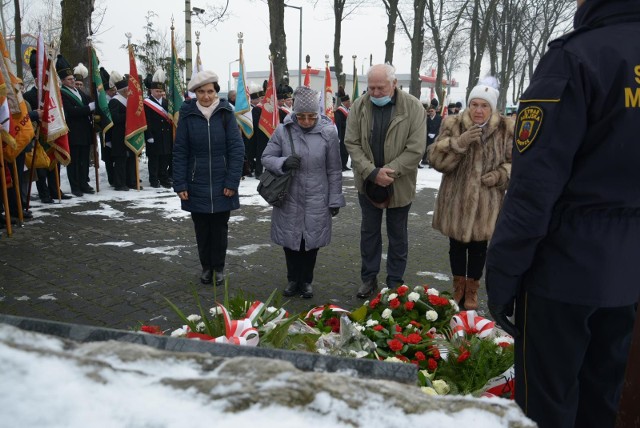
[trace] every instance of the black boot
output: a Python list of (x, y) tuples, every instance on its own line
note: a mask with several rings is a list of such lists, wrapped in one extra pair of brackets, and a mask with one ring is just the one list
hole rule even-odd
[(304, 283), (302, 287), (301, 288), (301, 296), (302, 298), (306, 298), (308, 299), (313, 297), (313, 294), (312, 287), (311, 283)]
[(201, 284), (210, 284), (212, 283), (213, 273), (211, 269), (203, 269), (200, 279)]
[(297, 282), (293, 281), (289, 281), (287, 286), (284, 290), (282, 294), (282, 295), (286, 297), (290, 297), (298, 294), (299, 290), (299, 285)]

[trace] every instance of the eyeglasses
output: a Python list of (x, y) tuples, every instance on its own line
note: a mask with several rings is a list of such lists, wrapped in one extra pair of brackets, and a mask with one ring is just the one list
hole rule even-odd
[(296, 114), (296, 118), (300, 121), (314, 121), (317, 119), (318, 115), (316, 114)]

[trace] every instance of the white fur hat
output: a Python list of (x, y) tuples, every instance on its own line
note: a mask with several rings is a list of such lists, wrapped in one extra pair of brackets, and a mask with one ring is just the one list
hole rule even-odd
[(122, 89), (128, 86), (128, 80), (123, 77), (120, 73), (116, 71), (112, 71), (110, 75), (109, 82), (110, 87), (114, 87), (118, 90)]
[(499, 92), (497, 88), (497, 80), (492, 77), (488, 77), (480, 80), (479, 84), (473, 88), (469, 95), (468, 100), (468, 105), (474, 99), (481, 99), (487, 101), (491, 107), (493, 112), (495, 112), (497, 107), (497, 101), (499, 96)]
[(81, 63), (80, 63), (74, 68), (73, 73), (75, 77), (76, 75), (76, 80), (80, 80), (85, 79), (88, 75), (88, 70), (86, 66), (85, 66)]

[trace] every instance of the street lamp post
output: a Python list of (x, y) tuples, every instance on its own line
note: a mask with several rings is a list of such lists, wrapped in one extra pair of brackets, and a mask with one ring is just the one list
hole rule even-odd
[(235, 60), (229, 62), (229, 74), (228, 87), (228, 91), (229, 93), (232, 89), (231, 81), (233, 80), (232, 78), (231, 65), (234, 63), (239, 61), (239, 59), (235, 59)]
[(299, 11), (300, 18), (299, 25), (299, 65), (298, 82), (298, 86), (302, 86), (302, 67), (301, 69), (302, 61), (302, 6), (296, 6), (285, 4), (284, 5), (285, 7), (289, 7), (291, 8), (298, 9)]

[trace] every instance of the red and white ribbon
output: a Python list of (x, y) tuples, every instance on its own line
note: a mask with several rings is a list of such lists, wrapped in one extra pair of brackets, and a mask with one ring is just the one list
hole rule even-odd
[(321, 315), (324, 310), (328, 308), (329, 309), (333, 312), (340, 313), (340, 312), (345, 313), (349, 313), (349, 311), (332, 304), (331, 305), (319, 306), (314, 308), (309, 311), (305, 317), (305, 319), (309, 319), (309, 318), (313, 317), (317, 320)]
[(464, 337), (467, 334), (472, 334), (476, 335), (480, 338), (485, 338), (491, 334), (495, 326), (495, 322), (489, 320), (482, 317), (478, 316), (476, 311), (462, 311), (452, 317), (450, 324), (454, 334), (460, 337)]

